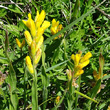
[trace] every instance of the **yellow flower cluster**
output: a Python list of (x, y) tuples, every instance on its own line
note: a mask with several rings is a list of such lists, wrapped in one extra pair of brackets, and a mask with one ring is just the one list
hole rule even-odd
[(74, 69), (74, 76), (72, 77), (77, 77), (82, 74), (84, 73), (84, 72), (83, 68), (89, 64), (89, 58), (93, 56), (92, 55), (90, 52), (87, 53), (83, 56), (81, 56), (82, 54), (81, 50), (79, 53), (75, 55), (73, 54), (72, 53), (71, 58), (74, 62), (74, 66), (75, 64)]
[[(27, 56), (26, 58), (26, 62), (28, 69), (30, 72), (30, 73), (34, 73), (33, 66), (34, 65), (35, 66), (39, 61), (41, 57), (41, 46), (43, 42), (44, 39), (43, 34), (45, 30), (46, 29), (50, 26), (50, 22), (46, 21), (46, 20), (44, 21), (45, 16), (46, 14), (44, 10), (43, 9), (39, 15), (39, 13), (37, 10), (37, 14), (35, 18), (35, 22), (31, 17), (31, 15), (29, 12), (28, 16), (28, 20), (24, 21), (26, 20), (23, 20), (23, 23), (29, 28), (30, 32), (26, 30), (24, 33), (25, 37), (26, 40), (28, 45), (29, 45), (30, 56)], [(33, 64), (32, 66), (32, 64), (31, 60), (32, 58)], [(30, 33), (31, 31), (31, 35)], [(31, 58), (30, 57), (31, 55)]]
[[(59, 32), (62, 28), (62, 24), (59, 25), (59, 21), (57, 21), (54, 19), (53, 18), (52, 23), (51, 32), (53, 35)], [(58, 37), (55, 37), (55, 39), (58, 39)], [(61, 36), (62, 35), (59, 35), (59, 39)]]

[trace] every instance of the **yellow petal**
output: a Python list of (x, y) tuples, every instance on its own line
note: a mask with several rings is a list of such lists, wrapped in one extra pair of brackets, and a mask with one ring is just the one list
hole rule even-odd
[(36, 51), (40, 48), (40, 47), (42, 44), (44, 39), (42, 35), (41, 37), (38, 43), (37, 42)]
[(74, 62), (75, 57), (74, 53), (73, 55), (72, 53), (71, 58)]
[(36, 22), (39, 16), (39, 12), (38, 10), (35, 18), (35, 22)]
[(92, 57), (92, 56), (91, 52), (86, 53), (83, 57), (82, 57), (80, 61), (81, 63), (87, 60), (91, 57)]
[(52, 26), (53, 28), (56, 24), (56, 20), (54, 18), (52, 21)]
[(36, 41), (37, 43), (44, 32), (44, 30), (41, 26), (40, 28), (38, 28), (36, 37)]
[(29, 56), (26, 56), (26, 64), (28, 68), (29, 72), (33, 74), (34, 73), (33, 66), (31, 62), (31, 60)]
[(48, 28), (50, 26), (50, 22), (48, 21), (44, 21), (42, 25), (42, 27), (44, 30)]
[(31, 45), (32, 41), (32, 39), (30, 33), (27, 31), (25, 31), (24, 34), (27, 42), (29, 46)]
[(75, 73), (74, 77), (77, 77), (84, 73), (84, 70), (79, 70)]
[(59, 21), (57, 21), (55, 25), (58, 27), (59, 23)]
[(62, 29), (62, 25), (61, 23), (58, 27), (58, 31), (60, 31)]
[(89, 64), (89, 60), (84, 61), (86, 62), (80, 63), (77, 67), (77, 69), (81, 69), (88, 65)]
[(78, 65), (81, 57), (81, 54), (76, 54), (75, 57), (74, 62), (76, 67)]
[(21, 48), (21, 44), (19, 40), (16, 38), (16, 42), (19, 48)]
[(56, 34), (57, 32), (54, 27), (51, 27), (51, 31), (52, 35)]

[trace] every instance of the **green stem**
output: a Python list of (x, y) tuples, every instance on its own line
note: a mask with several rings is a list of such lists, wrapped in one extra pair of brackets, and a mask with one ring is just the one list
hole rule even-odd
[[(79, 88), (78, 86), (77, 91), (80, 91), (80, 88), (81, 76), (79, 76), (78, 80), (78, 84)], [(78, 98), (78, 96), (80, 95), (76, 94), (75, 104), (75, 108), (77, 108)]]
[(37, 84), (37, 73), (34, 65), (33, 64), (34, 70), (34, 72), (32, 86), (32, 110), (38, 110), (38, 97)]

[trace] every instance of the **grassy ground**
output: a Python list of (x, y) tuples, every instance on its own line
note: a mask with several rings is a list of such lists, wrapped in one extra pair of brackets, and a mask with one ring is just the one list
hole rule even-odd
[[(110, 1), (108, 0), (70, 0), (7, 0), (1, 0), (0, 3), (0, 110), (29, 109), (37, 110), (39, 107), (39, 110), (47, 110), (55, 109), (62, 110), (99, 110), (106, 110), (110, 103), (109, 95), (110, 87), (109, 75), (110, 71), (110, 9)], [(33, 21), (36, 15), (37, 11), (42, 12), (40, 11), (44, 10), (46, 14), (45, 20), (50, 21), (50, 26), (46, 29), (43, 35), (44, 41), (40, 48), (42, 51), (42, 56), (40, 60), (35, 69), (37, 76), (33, 75), (30, 73), (25, 61), (25, 57), (29, 54), (28, 44), (26, 41), (24, 33), (25, 30), (29, 30), (23, 22), (22, 20), (28, 20), (28, 13), (31, 13)], [(92, 56), (88, 65), (83, 69), (84, 73), (74, 78), (75, 70), (75, 60), (70, 59), (72, 54), (76, 55), (80, 50), (83, 57), (87, 52), (91, 52)], [(64, 27), (56, 34), (52, 35), (51, 31), (52, 23), (53, 18), (54, 19), (59, 22)], [(17, 37), (21, 43), (25, 38), (25, 44), (21, 50), (15, 41)], [(95, 70), (99, 74), (99, 79), (93, 75)], [(72, 71), (71, 75), (68, 76), (67, 69)], [(77, 87), (71, 85), (74, 79)], [(36, 109), (34, 108), (37, 104), (38, 102), (38, 106)], [(33, 78), (37, 77), (37, 81)], [(36, 100), (35, 104), (32, 103)], [(34, 101), (34, 96), (36, 98)], [(54, 38), (59, 37), (56, 39)]]

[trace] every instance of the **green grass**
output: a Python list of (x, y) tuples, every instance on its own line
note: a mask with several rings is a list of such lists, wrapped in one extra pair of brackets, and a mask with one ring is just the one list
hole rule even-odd
[[(45, 9), (46, 15), (45, 21), (46, 20), (50, 22), (50, 28), (46, 29), (43, 35), (44, 37), (44, 42), (41, 48), (42, 50), (42, 55), (41, 59), (36, 68), (37, 74), (37, 83), (34, 81), (34, 85), (38, 92), (38, 106), (39, 110), (47, 110), (45, 109), (54, 110), (78, 110), (82, 109), (86, 110), (98, 110), (107, 109), (110, 103), (110, 94), (109, 96), (110, 86), (109, 76), (110, 68), (110, 25), (110, 18), (103, 14), (109, 15), (110, 11), (110, 4), (109, 0), (104, 0), (103, 2), (100, 0), (72, 0), (74, 1), (66, 0), (29, 0), (13, 0), (13, 3), (9, 1), (0, 1), (0, 110), (13, 110), (31, 108), (33, 107), (32, 102), (32, 98), (35, 94), (33, 96), (32, 91), (33, 82), (34, 79), (28, 70), (25, 61), (25, 57), (29, 55), (28, 46), (27, 42), (21, 51), (17, 44), (15, 39), (18, 38), (21, 43), (24, 38), (25, 40), (24, 31), (28, 29), (23, 23), (22, 20), (28, 20), (28, 13), (31, 13), (33, 19), (35, 19), (36, 14), (37, 10), (40, 12)], [(69, 82), (66, 72), (67, 69), (74, 71), (74, 63), (71, 59), (71, 54), (76, 54), (80, 50), (84, 56), (89, 50), (92, 54), (89, 65), (84, 68), (84, 73), (75, 81), (79, 86), (78, 88), (72, 87), (72, 81)], [(96, 85), (93, 88), (92, 84), (96, 81), (93, 76), (93, 72), (95, 69), (98, 73), (100, 67), (99, 58), (100, 54), (102, 54), (104, 58), (104, 65), (103, 70), (103, 74), (108, 74), (101, 79), (97, 81)], [(59, 21), (63, 25), (63, 29), (56, 34), (52, 35), (50, 30), (52, 25), (52, 19)], [(60, 100), (58, 104), (55, 103), (56, 97), (60, 95)], [(62, 37), (56, 40), (53, 38), (62, 34)], [(98, 92), (100, 85), (105, 87)], [(103, 12), (100, 11), (96, 8), (100, 8)], [(7, 77), (3, 78), (4, 73)]]

